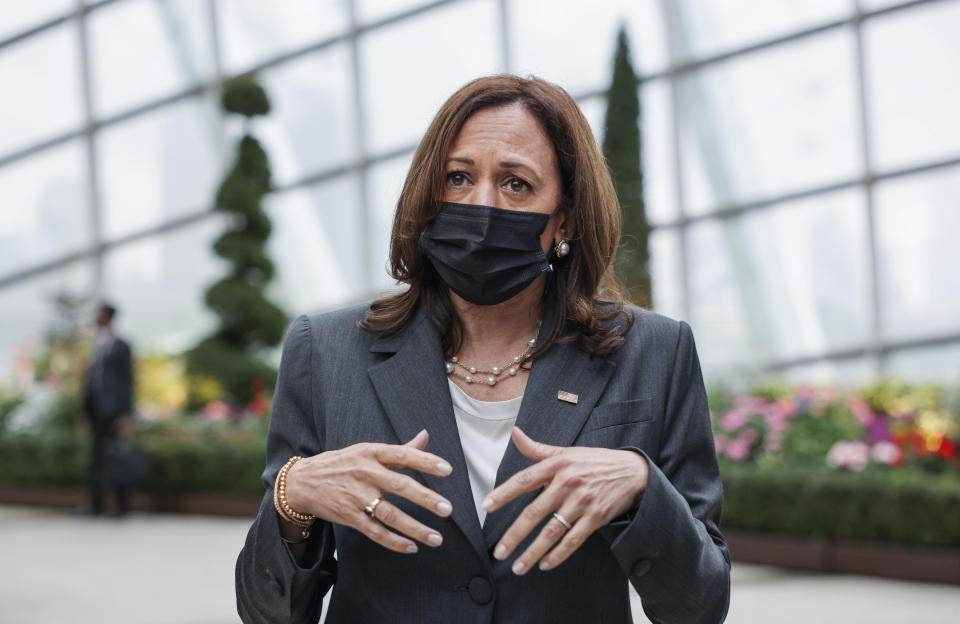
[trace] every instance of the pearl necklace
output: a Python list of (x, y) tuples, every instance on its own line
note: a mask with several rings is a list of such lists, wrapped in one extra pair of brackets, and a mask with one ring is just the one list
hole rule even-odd
[[(521, 368), (522, 364), (531, 358), (533, 350), (537, 343), (537, 337), (528, 340), (527, 345), (521, 354), (516, 356), (501, 366), (495, 366), (490, 369), (479, 369), (473, 366), (466, 365), (459, 360), (457, 356), (453, 356), (445, 365), (447, 375), (459, 377), (469, 383), (485, 383), (491, 387), (509, 376), (515, 376)], [(458, 374), (458, 367), (467, 370), (469, 374)], [(487, 377), (479, 376), (478, 373)]]

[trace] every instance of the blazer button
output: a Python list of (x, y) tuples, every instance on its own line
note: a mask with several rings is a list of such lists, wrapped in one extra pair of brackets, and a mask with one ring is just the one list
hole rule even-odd
[(632, 568), (632, 576), (642, 576), (646, 574), (650, 569), (651, 563), (649, 559), (638, 559), (634, 564)]
[(493, 588), (490, 582), (487, 578), (480, 576), (476, 576), (471, 579), (469, 583), (468, 590), (470, 596), (473, 601), (481, 605), (489, 603), (493, 597)]

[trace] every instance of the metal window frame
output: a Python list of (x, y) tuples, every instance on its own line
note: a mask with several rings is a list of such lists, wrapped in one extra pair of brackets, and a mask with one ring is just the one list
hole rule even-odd
[[(757, 363), (757, 372), (774, 372), (812, 363), (865, 359), (881, 374), (887, 370), (886, 361), (892, 352), (960, 343), (960, 331), (902, 340), (884, 338), (880, 298), (875, 213), (875, 185), (881, 181), (960, 165), (960, 156), (879, 173), (874, 170), (871, 153), (872, 138), (868, 115), (863, 24), (873, 18), (947, 0), (913, 0), (870, 11), (863, 10), (859, 0), (854, 0), (854, 11), (847, 17), (696, 59), (671, 62), (665, 69), (638, 77), (638, 88), (651, 81), (669, 80), (672, 115), (671, 139), (675, 162), (674, 183), (677, 191), (678, 217), (670, 222), (651, 224), (654, 229), (677, 230), (680, 238), (682, 310), (690, 318), (688, 227), (700, 221), (732, 219), (785, 202), (861, 186), (866, 194), (870, 315), (868, 338), (863, 345), (804, 356)], [(690, 215), (685, 212), (679, 111), (676, 87), (678, 77), (726, 61), (841, 28), (852, 28), (855, 35), (855, 61), (856, 93), (861, 135), (862, 174), (844, 181), (750, 201), (718, 206), (707, 214)], [(0, 276), (0, 290), (84, 259), (94, 260), (94, 295), (99, 297), (105, 289), (103, 271), (104, 257), (110, 250), (133, 242), (189, 227), (215, 214), (209, 207), (199, 207), (194, 212), (109, 240), (103, 239), (102, 198), (98, 186), (98, 157), (95, 137), (99, 131), (182, 100), (217, 93), (224, 82), (236, 76), (223, 73), (217, 0), (208, 0), (215, 77), (111, 116), (97, 119), (92, 108), (93, 90), (86, 23), (90, 13), (124, 0), (103, 0), (88, 5), (78, 0), (74, 10), (0, 40), (0, 51), (73, 20), (79, 31), (84, 121), (82, 127), (0, 156), (0, 168), (80, 137), (84, 142), (89, 180), (89, 217), (93, 235), (91, 246)], [(349, 25), (346, 31), (270, 57), (247, 69), (242, 74), (265, 70), (343, 42), (349, 46), (353, 85), (352, 95), (357, 112), (353, 134), (357, 143), (357, 157), (351, 161), (313, 173), (278, 188), (279, 193), (351, 174), (359, 175), (361, 219), (365, 231), (369, 230), (371, 205), (367, 185), (370, 170), (376, 164), (413, 153), (416, 144), (374, 154), (368, 151), (366, 121), (361, 105), (363, 98), (359, 41), (362, 36), (443, 7), (468, 0), (435, 0), (365, 24), (358, 23), (355, 0), (346, 0)], [(501, 65), (507, 72), (513, 68), (508, 4), (519, 0), (493, 0), (499, 17)], [(373, 297), (372, 249), (363, 249), (365, 288)], [(579, 103), (606, 96), (605, 89), (575, 94)]]

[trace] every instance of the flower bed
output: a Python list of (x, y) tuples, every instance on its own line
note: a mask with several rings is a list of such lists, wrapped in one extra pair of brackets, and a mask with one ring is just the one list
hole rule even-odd
[(846, 395), (831, 389), (767, 387), (745, 397), (732, 398), (717, 392), (711, 394), (714, 434), (725, 489), (723, 527), (829, 539), (960, 548), (960, 462), (957, 451), (957, 418), (949, 409), (944, 389), (885, 382)]
[[(723, 523), (725, 529), (831, 540), (953, 548), (960, 548), (960, 461), (957, 456), (957, 420), (942, 389), (884, 383), (846, 394), (831, 389), (764, 387), (743, 398), (712, 391), (710, 398), (721, 473), (725, 488)], [(184, 416), (145, 423), (135, 436), (151, 455), (151, 469), (141, 491), (160, 497), (193, 492), (261, 498), (267, 418), (252, 417), (239, 421)], [(52, 486), (85, 487), (89, 457), (89, 437), (73, 430), (55, 428), (38, 433), (0, 434), (0, 483), (16, 486)]]

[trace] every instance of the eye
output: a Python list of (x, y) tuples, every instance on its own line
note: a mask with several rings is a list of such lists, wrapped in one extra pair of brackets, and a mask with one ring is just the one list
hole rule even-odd
[(514, 177), (508, 180), (507, 185), (508, 189), (515, 193), (523, 193), (528, 192), (532, 188), (529, 183), (520, 178)]
[(458, 187), (466, 185), (467, 179), (465, 173), (461, 171), (454, 171), (448, 173), (446, 177), (447, 181), (451, 186)]

